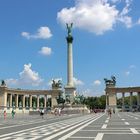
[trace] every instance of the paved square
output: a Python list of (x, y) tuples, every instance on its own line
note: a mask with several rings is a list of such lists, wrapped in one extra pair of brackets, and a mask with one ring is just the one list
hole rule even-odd
[(52, 116), (44, 116), (44, 119), (40, 118), (40, 116), (32, 116), (16, 117), (15, 119), (7, 118), (7, 120), (3, 121), (1, 120), (4, 118), (1, 118), (0, 131), (0, 139), (5, 140), (22, 140), (26, 139), (37, 140), (52, 140), (50, 139), (57, 140), (87, 140), (91, 139), (98, 140), (133, 140), (139, 140), (140, 138), (140, 113), (122, 112), (120, 112), (112, 115), (110, 119), (107, 114), (103, 113), (92, 114), (86, 115), (74, 115)]

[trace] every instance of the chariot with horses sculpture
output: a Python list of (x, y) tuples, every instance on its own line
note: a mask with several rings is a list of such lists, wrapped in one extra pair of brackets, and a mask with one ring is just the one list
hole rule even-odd
[(104, 78), (104, 79), (106, 86), (111, 85), (115, 86), (116, 84), (116, 77), (112, 75), (111, 78), (111, 80), (106, 78)]

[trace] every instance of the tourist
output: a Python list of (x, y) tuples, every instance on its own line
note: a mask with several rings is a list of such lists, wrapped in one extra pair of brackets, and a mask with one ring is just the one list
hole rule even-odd
[(54, 111), (55, 117), (58, 113), (58, 109), (56, 108), (55, 107)]
[(41, 115), (43, 120), (44, 116), (44, 110), (43, 108), (40, 112), (40, 117)]
[(6, 110), (4, 110), (4, 120), (6, 120), (6, 114), (7, 116)]
[(15, 112), (13, 108), (11, 114), (12, 114), (12, 118), (14, 118), (15, 114)]
[(115, 114), (115, 109), (113, 109), (113, 113)]
[(112, 112), (110, 107), (108, 110), (108, 114), (111, 119)]
[(58, 112), (59, 117), (61, 114), (61, 109), (59, 107)]

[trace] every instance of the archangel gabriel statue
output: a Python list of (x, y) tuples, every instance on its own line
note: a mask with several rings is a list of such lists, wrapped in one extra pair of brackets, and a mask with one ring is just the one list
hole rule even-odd
[(70, 24), (70, 26), (67, 22), (66, 24), (68, 32), (68, 36), (72, 36), (72, 29), (73, 23)]

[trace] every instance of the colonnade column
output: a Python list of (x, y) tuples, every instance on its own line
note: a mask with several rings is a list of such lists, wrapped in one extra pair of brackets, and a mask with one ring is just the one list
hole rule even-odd
[(16, 95), (16, 109), (18, 109), (18, 97), (19, 97), (17, 93)]
[(37, 95), (37, 109), (39, 109), (39, 95)]
[(106, 109), (108, 109), (108, 94), (106, 92)]
[(44, 107), (46, 110), (46, 107), (47, 95), (45, 95), (44, 98)]
[(140, 108), (140, 92), (138, 92), (137, 95), (137, 107), (139, 111)]
[(125, 93), (122, 93), (122, 109), (124, 112), (125, 108)]
[(22, 99), (23, 110), (25, 110), (25, 94), (24, 96), (23, 94)]
[(132, 103), (133, 101), (132, 100), (133, 92), (130, 92), (130, 111), (132, 111)]
[(12, 99), (13, 95), (11, 93), (10, 95), (10, 109), (11, 111), (13, 107), (12, 104)]
[(12, 99), (13, 95), (11, 93), (10, 95), (10, 108), (12, 108)]
[(5, 90), (4, 95), (4, 110), (8, 109), (7, 108), (7, 92)]
[(29, 107), (28, 97), (29, 98), (27, 95), (25, 98), (25, 108), (28, 107)]
[(30, 105), (30, 110), (32, 110), (32, 95), (29, 95)]

